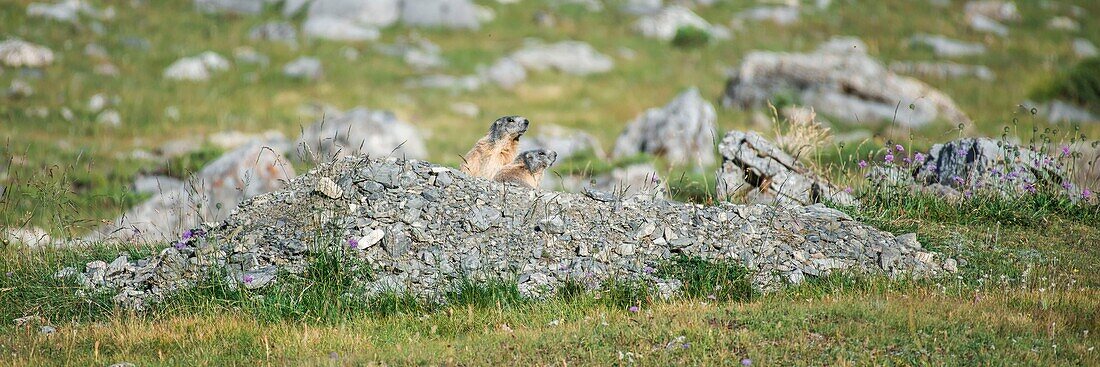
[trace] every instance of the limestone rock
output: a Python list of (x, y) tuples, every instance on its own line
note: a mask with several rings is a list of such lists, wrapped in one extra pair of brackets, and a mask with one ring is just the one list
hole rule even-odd
[(691, 88), (681, 94), (663, 108), (652, 108), (646, 111), (627, 127), (616, 140), (613, 156), (619, 158), (645, 153), (663, 156), (672, 163), (695, 165), (700, 167), (709, 165), (714, 162), (713, 146), (717, 136), (716, 112), (713, 106), (700, 95), (698, 89)]
[(940, 118), (955, 123), (967, 123), (971, 121), (949, 96), (918, 80), (889, 72), (880, 62), (868, 56), (862, 43), (854, 39), (832, 39), (813, 53), (799, 54), (758, 51), (749, 53), (728, 82), (723, 99), (723, 106), (745, 108), (762, 107), (777, 94), (792, 93), (807, 106), (813, 107), (818, 113), (850, 122), (888, 121), (896, 119), (897, 123), (908, 126), (921, 126)]
[(811, 171), (793, 157), (759, 135), (753, 132), (729, 131), (719, 146), (719, 152), (724, 159), (717, 175), (717, 195), (723, 199), (734, 199), (742, 197), (751, 203), (769, 203), (774, 202), (793, 205), (808, 205), (828, 201), (849, 206), (858, 204), (857, 200), (848, 193), (834, 186)]
[(319, 79), (323, 76), (323, 70), (321, 62), (319, 59), (312, 57), (300, 57), (283, 66), (283, 74), (291, 78), (309, 80), (311, 81)]
[(657, 13), (644, 16), (634, 23), (634, 29), (645, 37), (668, 41), (672, 40), (680, 28), (691, 27), (708, 32), (713, 37), (720, 39), (729, 38), (729, 33), (726, 29), (712, 25), (686, 7), (675, 5), (663, 8)]
[(54, 60), (54, 53), (48, 48), (31, 43), (16, 39), (8, 39), (0, 43), (0, 61), (4, 66), (17, 67), (41, 68), (50, 65)]
[(164, 72), (164, 78), (175, 80), (196, 81), (205, 81), (209, 79), (212, 73), (227, 70), (230, 66), (230, 62), (220, 55), (212, 51), (208, 51), (193, 57), (187, 57), (179, 59), (168, 67)]
[(934, 54), (941, 57), (952, 58), (979, 55), (986, 53), (986, 47), (978, 43), (972, 43), (951, 39), (943, 36), (926, 34), (916, 34), (909, 38), (909, 44), (912, 46), (921, 46), (931, 48)]
[(402, 23), (412, 26), (476, 30), (480, 28), (479, 8), (469, 0), (417, 0), (411, 1), (407, 0), (402, 2), (400, 11)]
[(256, 15), (261, 13), (267, 0), (194, 0), (195, 7), (202, 12), (211, 13), (228, 13), (233, 14)]
[(615, 66), (611, 58), (594, 49), (591, 45), (578, 41), (562, 41), (551, 44), (543, 44), (539, 42), (530, 42), (523, 48), (513, 53), (511, 58), (528, 69), (538, 71), (553, 69), (564, 73), (576, 75), (587, 75), (608, 72)]

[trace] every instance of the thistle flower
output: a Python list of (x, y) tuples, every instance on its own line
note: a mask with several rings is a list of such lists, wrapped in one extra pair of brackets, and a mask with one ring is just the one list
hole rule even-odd
[(884, 158), (885, 162), (890, 163), (892, 163), (893, 162), (895, 157), (894, 156), (893, 154), (887, 154)]
[(740, 362), (742, 366), (751, 366), (752, 364), (752, 360), (748, 358), (743, 358)]
[(174, 248), (175, 248), (178, 250), (183, 250), (185, 247), (186, 249), (186, 243), (182, 241), (178, 241), (174, 244)]
[(961, 177), (957, 175), (954, 175), (953, 174), (952, 179), (956, 184), (960, 185), (964, 183), (964, 179)]
[(356, 238), (352, 237), (347, 240), (347, 244), (349, 248), (357, 248), (358, 244), (358, 240)]
[(1061, 185), (1065, 190), (1069, 190), (1073, 188), (1073, 184), (1071, 182), (1067, 181), (1063, 181)]
[(628, 309), (629, 312), (634, 313), (636, 313), (641, 309), (637, 306), (630, 306)]
[(905, 150), (903, 146), (899, 144), (895, 146), (895, 149), (899, 152), (904, 152)]
[(254, 279), (255, 278), (251, 275), (245, 275), (242, 277), (242, 281), (247, 284), (250, 284)]
[(184, 231), (181, 236), (182, 240), (188, 240), (192, 238), (194, 234), (192, 230), (189, 229)]
[(849, 186), (844, 189), (845, 194), (846, 193), (851, 194), (853, 191), (853, 189)]
[(868, 164), (865, 160), (861, 160), (858, 164), (858, 165), (862, 170), (862, 168), (866, 168), (868, 165)]
[(926, 158), (922, 153), (918, 152), (914, 155), (913, 161), (916, 163), (919, 164), (925, 163), (924, 162)]
[(1093, 194), (1088, 188), (1084, 188), (1082, 192), (1082, 197), (1085, 199), (1091, 199)]
[(1069, 156), (1071, 152), (1070, 151), (1070, 147), (1067, 145), (1062, 145), (1061, 148), (1061, 152), (1062, 156)]
[(656, 270), (653, 268), (649, 266), (645, 266), (647, 267), (644, 267), (643, 272), (646, 274), (653, 274)]

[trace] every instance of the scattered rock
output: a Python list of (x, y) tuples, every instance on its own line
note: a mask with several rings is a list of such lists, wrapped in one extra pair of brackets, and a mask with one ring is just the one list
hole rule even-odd
[(967, 21), (971, 28), (979, 32), (990, 33), (1003, 37), (1007, 36), (1009, 33), (1009, 28), (995, 20), (980, 14), (976, 14), (974, 15), (967, 15)]
[(690, 27), (709, 32), (713, 38), (724, 39), (729, 38), (729, 31), (721, 27), (712, 25), (689, 9), (678, 5), (666, 7), (654, 14), (644, 16), (634, 24), (634, 29), (645, 37), (668, 41), (672, 40), (680, 28)]
[(800, 8), (796, 6), (762, 6), (749, 9), (737, 14), (735, 19), (757, 21), (770, 21), (779, 25), (788, 25), (796, 23), (799, 19), (800, 15)]
[(723, 199), (743, 199), (747, 202), (760, 204), (777, 202), (786, 205), (810, 205), (826, 201), (849, 206), (858, 205), (858, 201), (848, 193), (834, 186), (773, 144), (754, 132), (729, 131), (724, 137), (718, 148), (723, 158), (722, 165), (717, 174), (717, 196)]
[(509, 90), (513, 89), (525, 80), (527, 76), (526, 70), (524, 66), (511, 57), (504, 57), (499, 59), (491, 66), (482, 73), (484, 79), (495, 84), (504, 89)]
[(365, 155), (373, 157), (390, 156), (413, 158), (422, 158), (427, 156), (425, 144), (420, 135), (412, 125), (398, 119), (391, 111), (373, 110), (361, 107), (350, 110), (345, 113), (326, 116), (306, 129), (296, 143), (300, 156), (315, 161), (319, 161), (346, 156)]
[(0, 61), (4, 66), (17, 67), (41, 68), (50, 65), (54, 60), (54, 53), (48, 48), (20, 40), (16, 39), (8, 39), (0, 43)]
[(1021, 18), (1017, 7), (1014, 2), (997, 0), (984, 0), (980, 1), (970, 1), (965, 6), (964, 11), (967, 16), (979, 15), (999, 21), (1015, 21)]
[(777, 95), (792, 94), (805, 105), (812, 107), (819, 113), (853, 123), (893, 121), (906, 126), (921, 126), (940, 118), (955, 123), (967, 123), (971, 121), (949, 96), (918, 80), (889, 72), (882, 64), (865, 53), (866, 48), (858, 39), (842, 38), (824, 43), (817, 51), (806, 54), (798, 54), (757, 51), (748, 54), (728, 82), (723, 99), (723, 106), (744, 108), (761, 107)]
[(121, 126), (122, 122), (121, 116), (119, 112), (113, 109), (103, 110), (97, 117), (95, 121), (99, 124), (108, 126), (113, 127), (117, 127)]
[(30, 84), (25, 81), (21, 79), (13, 79), (9, 87), (6, 92), (6, 97), (13, 99), (17, 99), (29, 97), (34, 94), (34, 88)]
[[(391, 291), (435, 301), (467, 280), (516, 279), (526, 297), (553, 294), (560, 285), (573, 282), (595, 288), (610, 280), (642, 282), (674, 293), (681, 281), (657, 276), (650, 267), (680, 254), (710, 261), (734, 261), (748, 269), (753, 286), (763, 291), (776, 290), (784, 284), (827, 275), (834, 271), (921, 277), (943, 273), (934, 253), (916, 251), (892, 235), (855, 221), (838, 211), (819, 205), (800, 207), (720, 204), (712, 207), (641, 198), (603, 203), (578, 194), (541, 192), (479, 179), (421, 161), (381, 158), (348, 157), (321, 165), (307, 175), (293, 179), (285, 189), (248, 200), (227, 220), (188, 233), (185, 239), (147, 259), (122, 259), (109, 266), (101, 261), (90, 263), (81, 275), (82, 293), (112, 292), (119, 307), (141, 309), (218, 270), (250, 288), (261, 288), (277, 282), (277, 273), (302, 274), (313, 256), (348, 245), (343, 241), (316, 241), (314, 228), (331, 228), (338, 237), (362, 239), (362, 250), (340, 252), (371, 264), (373, 277), (352, 277), (362, 291), (349, 297), (369, 297)], [(328, 177), (345, 189), (340, 200), (312, 194), (320, 177)], [(450, 181), (445, 187), (438, 184), (445, 174)], [(331, 250), (314, 245), (331, 243)]]
[(936, 56), (949, 58), (971, 56), (984, 54), (986, 51), (986, 47), (978, 43), (971, 43), (960, 41), (937, 35), (921, 34), (917, 34), (909, 38), (909, 44), (912, 46), (920, 46), (929, 47)]
[(627, 0), (621, 7), (622, 11), (628, 14), (639, 15), (647, 15), (656, 13), (663, 8), (663, 0)]
[(1097, 46), (1087, 39), (1081, 38), (1076, 38), (1073, 42), (1073, 49), (1076, 56), (1080, 58), (1088, 58), (1100, 56), (1100, 50), (1098, 50)]
[(131, 209), (124, 215), (86, 237), (88, 242), (131, 242), (144, 243), (165, 242), (177, 238), (184, 230), (197, 227), (202, 223), (223, 220), (240, 203), (259, 194), (270, 192), (283, 187), (284, 183), (294, 176), (294, 169), (282, 156), (282, 151), (255, 142), (225, 154), (209, 164), (189, 179), (181, 189), (159, 194)]
[(39, 328), (40, 334), (47, 335), (47, 336), (55, 334), (57, 331), (55, 327), (53, 326), (48, 325), (44, 325)]
[(1075, 32), (1080, 30), (1080, 26), (1076, 21), (1071, 18), (1063, 16), (1059, 16), (1051, 19), (1047, 24), (1048, 28), (1056, 30), (1060, 30), (1064, 31)]
[(406, 87), (413, 88), (446, 89), (454, 92), (471, 91), (477, 90), (481, 88), (483, 84), (482, 78), (476, 75), (462, 76), (457, 76), (438, 74), (412, 79), (406, 82)]
[(476, 30), (480, 28), (479, 8), (469, 0), (416, 0), (416, 1), (402, 1), (400, 11), (402, 24), (413, 26)]
[(32, 3), (27, 6), (27, 16), (43, 18), (57, 21), (77, 24), (81, 14), (92, 16), (98, 15), (96, 10), (82, 0), (64, 0), (53, 4), (43, 3)]
[(338, 18), (308, 18), (303, 24), (303, 33), (308, 36), (315, 38), (339, 41), (364, 41), (375, 40), (381, 37), (379, 29), (362, 26), (350, 20)]
[(536, 41), (531, 41), (523, 48), (513, 53), (511, 59), (528, 69), (538, 71), (553, 69), (564, 73), (576, 75), (588, 75), (608, 72), (615, 66), (611, 58), (597, 51), (589, 44), (578, 41), (564, 41), (546, 45)]
[(287, 64), (283, 68), (283, 74), (290, 78), (310, 80), (311, 81), (320, 79), (323, 75), (323, 68), (319, 59), (311, 57), (300, 57)]
[(215, 52), (208, 51), (196, 56), (181, 58), (169, 66), (164, 73), (165, 78), (174, 80), (197, 81), (205, 81), (209, 79), (212, 72), (224, 71), (230, 67), (229, 61)]
[(711, 103), (702, 98), (696, 87), (683, 92), (663, 108), (650, 108), (632, 122), (616, 140), (613, 156), (617, 158), (629, 157), (641, 153), (646, 153), (665, 157), (670, 163), (695, 165), (700, 168), (714, 163), (713, 144), (717, 137), (716, 111)]
[(441, 48), (429, 40), (414, 33), (408, 37), (401, 37), (392, 45), (378, 45), (374, 48), (380, 52), (387, 55), (401, 58), (407, 64), (418, 70), (425, 70), (445, 66), (448, 62), (441, 56)]
[(1036, 105), (1038, 116), (1041, 116), (1050, 122), (1083, 123), (1096, 122), (1100, 122), (1100, 117), (1089, 110), (1071, 103), (1059, 100), (1053, 100), (1037, 105), (1032, 102), (1027, 102), (1026, 105)]
[(249, 38), (253, 40), (269, 41), (284, 42), (292, 45), (297, 43), (297, 31), (292, 23), (281, 21), (265, 22), (250, 29)]
[(261, 13), (265, 4), (269, 0), (194, 0), (195, 7), (202, 12), (214, 14), (223, 13), (249, 15), (257, 15)]
[(891, 72), (902, 74), (918, 75), (943, 79), (950, 79), (966, 77), (975, 77), (981, 80), (987, 81), (991, 81), (995, 79), (995, 75), (993, 71), (987, 67), (982, 65), (968, 65), (949, 62), (895, 62), (890, 64), (889, 68)]
[(987, 138), (964, 138), (932, 146), (925, 162), (911, 173), (920, 185), (938, 184), (961, 190), (977, 191), (982, 190), (993, 190), (1007, 194), (1024, 193), (1041, 184), (1057, 188), (1063, 181), (1068, 182), (1068, 178), (1062, 168), (1058, 166), (1055, 159), (1042, 153), (1008, 143)]

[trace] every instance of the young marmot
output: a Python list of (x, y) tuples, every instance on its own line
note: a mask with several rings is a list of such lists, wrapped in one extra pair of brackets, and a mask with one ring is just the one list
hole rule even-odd
[(526, 118), (519, 116), (504, 116), (493, 122), (487, 135), (478, 140), (472, 149), (465, 155), (461, 170), (470, 175), (489, 179), (493, 179), (502, 167), (513, 161), (517, 157), (519, 139), (527, 130), (529, 122)]
[(537, 188), (546, 169), (556, 161), (557, 153), (551, 150), (539, 149), (522, 152), (518, 155), (513, 162), (503, 167), (495, 177), (495, 181), (515, 183), (530, 188)]

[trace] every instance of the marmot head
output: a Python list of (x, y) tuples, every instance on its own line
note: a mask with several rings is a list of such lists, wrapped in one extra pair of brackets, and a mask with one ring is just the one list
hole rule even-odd
[(557, 155), (555, 151), (544, 149), (536, 149), (534, 150), (525, 151), (517, 155), (516, 162), (521, 162), (529, 172), (536, 173), (541, 172), (552, 165), (556, 161)]
[(498, 141), (503, 139), (514, 140), (518, 140), (527, 130), (529, 123), (527, 119), (521, 116), (505, 116), (494, 121), (490, 128), (489, 133), (491, 140)]

